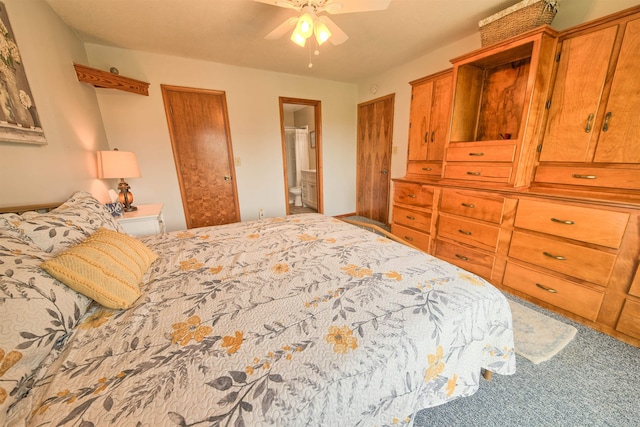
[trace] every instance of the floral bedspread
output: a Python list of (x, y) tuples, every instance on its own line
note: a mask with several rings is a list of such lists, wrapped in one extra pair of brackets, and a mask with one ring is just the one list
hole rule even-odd
[(169, 233), (142, 239), (159, 257), (145, 277), (142, 296), (130, 310), (116, 311), (98, 307), (91, 308), (58, 358), (43, 372), (27, 399), (30, 404), (26, 425), (211, 426), (358, 426), (409, 425), (415, 411), (475, 393), (479, 386), (481, 367), (503, 375), (516, 371), (511, 315), (507, 301), (497, 289), (474, 275), (442, 261), (336, 219), (310, 214)]

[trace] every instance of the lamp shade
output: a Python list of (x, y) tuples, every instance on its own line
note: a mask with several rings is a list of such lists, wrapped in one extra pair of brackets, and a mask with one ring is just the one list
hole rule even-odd
[(133, 152), (113, 150), (114, 151), (97, 151), (97, 166), (98, 178), (102, 178), (106, 179), (111, 178), (136, 178), (141, 176), (136, 156)]

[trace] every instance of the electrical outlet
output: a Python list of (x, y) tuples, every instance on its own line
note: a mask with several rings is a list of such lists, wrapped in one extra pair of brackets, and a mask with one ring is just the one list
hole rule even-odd
[(258, 211), (258, 219), (263, 219), (264, 217), (264, 211), (261, 207)]

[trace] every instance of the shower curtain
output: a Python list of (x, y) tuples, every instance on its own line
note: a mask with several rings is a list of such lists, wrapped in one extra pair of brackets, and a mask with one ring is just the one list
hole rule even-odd
[(302, 176), (301, 171), (304, 170), (309, 169), (309, 133), (307, 129), (295, 129), (295, 159), (296, 167), (295, 165), (296, 175), (296, 186), (301, 186), (301, 178)]

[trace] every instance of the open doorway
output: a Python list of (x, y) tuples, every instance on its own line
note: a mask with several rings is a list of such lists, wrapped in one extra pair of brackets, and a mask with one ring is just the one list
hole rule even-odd
[(283, 170), (286, 211), (287, 215), (314, 212), (323, 213), (322, 168), (322, 140), (321, 117), (321, 101), (281, 97), (279, 97), (283, 161)]

